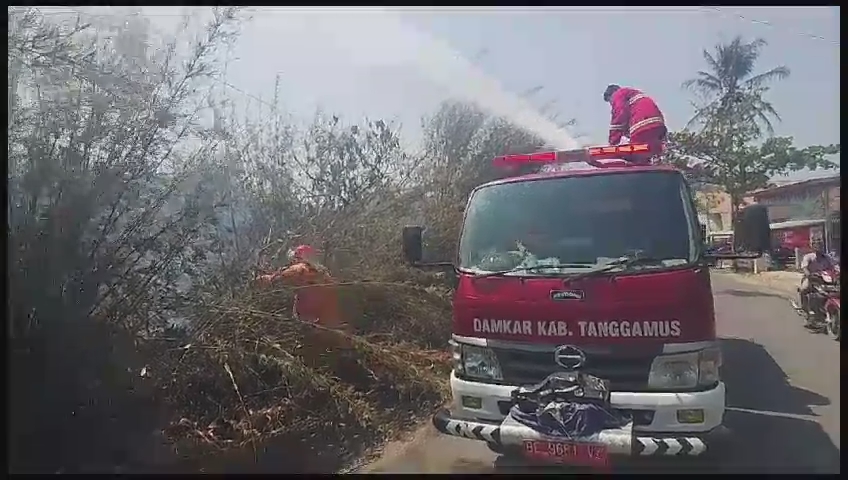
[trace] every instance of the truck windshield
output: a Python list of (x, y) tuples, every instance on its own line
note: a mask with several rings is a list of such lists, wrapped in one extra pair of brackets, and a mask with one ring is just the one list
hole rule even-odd
[[(516, 269), (515, 275), (542, 275), (550, 273), (562, 273), (596, 267), (623, 256), (638, 254), (653, 261), (640, 263), (637, 268), (663, 268), (693, 262), (697, 256), (695, 215), (685, 183), (679, 173), (667, 171), (628, 172), (539, 179), (491, 185), (477, 190), (469, 201), (459, 249), (459, 268), (479, 272), (494, 272)], [(540, 269), (538, 265), (550, 265), (550, 270)]]

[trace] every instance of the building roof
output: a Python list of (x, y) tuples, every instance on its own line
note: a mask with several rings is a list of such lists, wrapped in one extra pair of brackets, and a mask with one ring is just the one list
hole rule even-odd
[(840, 181), (840, 174), (837, 174), (816, 178), (786, 183), (776, 186), (753, 191), (748, 194), (756, 199), (769, 196), (782, 194), (789, 191), (819, 186), (832, 186), (839, 185)]
[(769, 227), (773, 230), (778, 229), (795, 228), (799, 227), (821, 225), (825, 223), (825, 219), (805, 219), (805, 220), (783, 221), (785, 222), (771, 223)]
[[(826, 221), (823, 219), (808, 219), (804, 220), (799, 220), (770, 223), (770, 230), (776, 230), (809, 226), (823, 225)], [(709, 232), (708, 235), (715, 236), (730, 236), (734, 235), (734, 230), (728, 230), (724, 231)]]

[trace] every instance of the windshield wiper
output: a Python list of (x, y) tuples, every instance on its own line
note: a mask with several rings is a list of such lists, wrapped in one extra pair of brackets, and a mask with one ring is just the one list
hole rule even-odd
[(495, 276), (502, 276), (510, 273), (523, 272), (528, 272), (547, 269), (572, 268), (592, 268), (592, 264), (580, 264), (576, 263), (574, 264), (542, 265), (536, 265), (520, 267), (517, 267), (510, 269), (498, 271), (482, 273), (475, 275), (474, 278), (485, 278)]
[(524, 267), (517, 267), (510, 269), (499, 271), (478, 274), (473, 278), (482, 278), (505, 275), (510, 273), (525, 272), (548, 269), (571, 268), (589, 268), (590, 270), (569, 274), (561, 272), (553, 274), (567, 276), (570, 280), (574, 280), (604, 273), (619, 268), (626, 269), (633, 266), (640, 265), (662, 265), (663, 259), (643, 256), (641, 251), (637, 251), (632, 254), (623, 256), (597, 267), (592, 264), (580, 263), (549, 265), (536, 265)]
[(587, 271), (577, 273), (568, 277), (571, 280), (585, 278), (608, 272), (617, 268), (626, 269), (633, 266), (641, 264), (653, 265), (662, 264), (663, 260), (650, 257), (642, 256), (640, 251), (638, 251), (633, 254), (620, 257), (605, 264)]

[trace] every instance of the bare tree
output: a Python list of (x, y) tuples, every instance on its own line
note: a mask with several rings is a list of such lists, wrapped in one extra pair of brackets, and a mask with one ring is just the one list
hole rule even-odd
[[(34, 10), (11, 10), (9, 22), (10, 108), (8, 125), (10, 298), (8, 332), (15, 346), (12, 362), (15, 406), (22, 412), (15, 417), (37, 420), (25, 428), (31, 432), (63, 425), (68, 433), (84, 427), (66, 424), (67, 415), (98, 388), (95, 379), (115, 378), (115, 355), (130, 356), (133, 348), (117, 348), (118, 338), (111, 335), (111, 324), (135, 336), (167, 325), (167, 312), (179, 298), (178, 279), (191, 263), (193, 243), (212, 213), (197, 201), (203, 186), (185, 188), (196, 164), (214, 145), (191, 143), (203, 129), (196, 120), (201, 89), (215, 79), (214, 56), (237, 33), (237, 9), (218, 10), (185, 56), (177, 55), (177, 46), (186, 39), (174, 39), (160, 54), (147, 49), (146, 24), (139, 19), (121, 19), (123, 28), (104, 37), (80, 19), (70, 24), (49, 23)], [(70, 457), (93, 454), (94, 446), (72, 441), (76, 448), (55, 448)], [(54, 450), (42, 442), (35, 450)], [(44, 391), (61, 392), (45, 398)]]
[(450, 258), (457, 240), (464, 205), (471, 190), (481, 183), (495, 179), (499, 174), (491, 168), (491, 161), (495, 156), (513, 153), (523, 153), (536, 151), (544, 145), (544, 141), (531, 133), (516, 126), (505, 119), (488, 116), (472, 105), (454, 102), (445, 102), (434, 116), (425, 122), (425, 162), (422, 175), (424, 195), (429, 201), (423, 206), (428, 225), (432, 227), (428, 240), (428, 248), (436, 255), (443, 258)]

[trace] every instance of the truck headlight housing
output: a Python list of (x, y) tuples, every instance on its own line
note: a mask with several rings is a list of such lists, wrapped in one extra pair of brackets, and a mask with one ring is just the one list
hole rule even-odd
[(488, 348), (461, 344), (451, 341), (452, 357), (454, 369), (457, 375), (472, 379), (487, 380), (501, 380), (503, 379), (500, 367), (494, 352)]
[(662, 355), (655, 358), (651, 367), (648, 383), (651, 388), (673, 390), (690, 389), (714, 384), (720, 380), (719, 371), (721, 364), (721, 356), (719, 348), (715, 346), (698, 351), (679, 354)]

